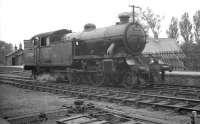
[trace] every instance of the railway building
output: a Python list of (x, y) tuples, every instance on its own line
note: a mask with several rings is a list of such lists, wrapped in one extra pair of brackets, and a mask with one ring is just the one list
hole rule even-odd
[(171, 65), (173, 68), (173, 70), (176, 70), (181, 71), (185, 69), (184, 64), (185, 55), (175, 39), (165, 38), (156, 38), (158, 39), (152, 38), (148, 38), (147, 41), (147, 43), (144, 50), (143, 49), (143, 54), (145, 55), (149, 55), (153, 57), (158, 58), (160, 60), (164, 63)]
[(24, 57), (23, 52), (22, 45), (21, 42), (18, 49), (17, 46), (15, 46), (14, 51), (10, 53), (5, 56), (5, 61), (6, 65), (10, 66), (13, 65), (23, 65), (24, 61)]

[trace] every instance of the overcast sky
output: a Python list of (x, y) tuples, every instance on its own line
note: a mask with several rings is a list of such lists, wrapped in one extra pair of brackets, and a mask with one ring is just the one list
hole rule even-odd
[(135, 0), (0, 0), (0, 40), (15, 44), (23, 43), (23, 39), (30, 39), (33, 35), (44, 32), (52, 31), (60, 29), (70, 29), (75, 32), (82, 31), (84, 24), (89, 23), (94, 23), (97, 27), (103, 27), (115, 24), (118, 20), (118, 13), (129, 11), (133, 10), (128, 6), (133, 3), (137, 6), (139, 6), (144, 9), (147, 7), (151, 8), (155, 13), (165, 17), (162, 23), (161, 27), (162, 31), (160, 37), (166, 37), (166, 29), (169, 24), (171, 17), (174, 16), (178, 17), (180, 19), (181, 15), (185, 12), (189, 12), (190, 17), (192, 20), (192, 17), (197, 10), (200, 10), (200, 2), (197, 0)]

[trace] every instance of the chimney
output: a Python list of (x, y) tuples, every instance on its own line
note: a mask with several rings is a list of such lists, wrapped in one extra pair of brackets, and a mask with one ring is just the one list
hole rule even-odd
[(119, 24), (124, 24), (129, 22), (129, 20), (130, 16), (128, 12), (122, 12), (124, 13), (120, 13), (118, 17), (119, 17), (120, 21)]
[(95, 29), (96, 29), (96, 25), (91, 23), (87, 23), (89, 24), (85, 24), (84, 27), (84, 31), (87, 31), (85, 32), (90, 31), (91, 31)]
[(20, 41), (19, 47), (20, 51), (22, 49), (22, 45)]

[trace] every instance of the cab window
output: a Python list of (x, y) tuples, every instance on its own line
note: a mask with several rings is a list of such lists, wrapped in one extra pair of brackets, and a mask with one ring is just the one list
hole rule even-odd
[(39, 37), (35, 37), (32, 41), (34, 46), (37, 46), (39, 43), (40, 38)]
[(37, 45), (37, 41), (35, 40), (33, 40), (34, 47), (35, 46)]
[(44, 46), (49, 46), (50, 45), (50, 41), (49, 37), (42, 37), (41, 40), (41, 46), (46, 47)]
[(42, 37), (41, 40), (41, 46), (46, 46), (46, 37)]

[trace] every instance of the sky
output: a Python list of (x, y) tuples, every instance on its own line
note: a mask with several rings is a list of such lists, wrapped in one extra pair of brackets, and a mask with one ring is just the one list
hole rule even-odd
[(166, 37), (166, 30), (170, 22), (171, 17), (174, 16), (180, 20), (181, 15), (185, 12), (189, 13), (191, 19), (192, 21), (192, 17), (197, 10), (200, 10), (200, 2), (197, 0), (0, 0), (0, 40), (6, 41), (6, 42), (18, 45), (21, 42), (23, 45), (23, 40), (26, 40), (37, 34), (61, 29), (69, 29), (74, 32), (78, 32), (83, 30), (84, 24), (89, 23), (94, 23), (98, 29), (98, 27), (104, 27), (112, 25), (119, 21), (118, 14), (122, 12), (129, 12), (133, 10), (128, 6), (133, 4), (142, 8), (142, 9), (146, 9), (148, 7), (152, 9), (154, 13), (163, 16), (164, 18), (161, 24), (161, 32), (159, 36), (163, 38)]

